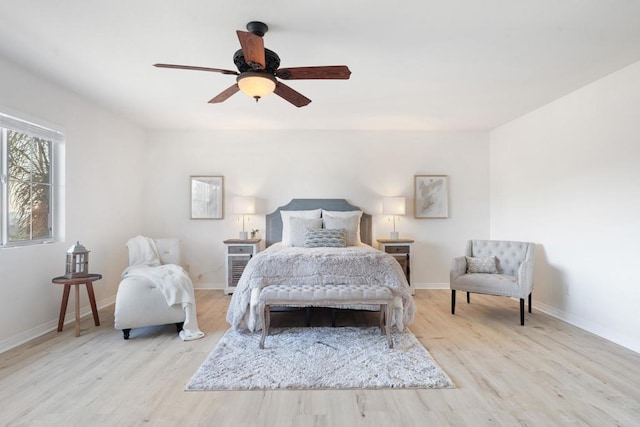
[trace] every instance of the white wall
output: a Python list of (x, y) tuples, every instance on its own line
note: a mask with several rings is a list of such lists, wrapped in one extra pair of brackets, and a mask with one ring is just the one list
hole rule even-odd
[[(66, 153), (64, 174), (66, 183), (65, 194), (65, 240), (57, 243), (25, 247), (0, 249), (0, 352), (56, 327), (63, 286), (51, 284), (51, 279), (65, 273), (65, 251), (78, 239), (90, 250), (90, 271), (103, 273), (103, 279), (94, 284), (98, 305), (113, 302), (120, 275), (126, 264), (125, 239), (141, 231), (142, 162), (146, 135), (142, 129), (113, 114), (10, 63), (0, 59), (0, 109), (23, 113), (61, 127), (65, 130), (66, 140), (63, 149)], [(83, 312), (90, 310), (85, 289), (81, 289), (81, 303)], [(67, 312), (72, 317), (74, 304), (71, 295)]]
[[(247, 227), (264, 230), (264, 215), (287, 203), (291, 198), (345, 198), (374, 216), (374, 238), (388, 237), (392, 226), (382, 214), (382, 196), (404, 196), (408, 197), (407, 212), (397, 226), (402, 236), (416, 239), (413, 282), (419, 287), (448, 287), (449, 266), (452, 258), (461, 254), (468, 238), (488, 238), (489, 222), (488, 187), (488, 133), (311, 131), (255, 131), (181, 132), (154, 131), (148, 134), (147, 161), (145, 179), (145, 208), (146, 230), (153, 236), (177, 236), (183, 240), (184, 263), (188, 266), (196, 287), (222, 288), (224, 284), (224, 253), (223, 240), (237, 237), (241, 227), (230, 208), (230, 201), (233, 195), (255, 195), (258, 199), (258, 214), (252, 218)], [(417, 220), (413, 218), (413, 179), (415, 174), (445, 174), (450, 176), (450, 219)], [(225, 182), (226, 216), (223, 221), (189, 220), (189, 175), (223, 175)]]
[(491, 132), (491, 237), (495, 239), (512, 239), (538, 242), (534, 305), (583, 328), (640, 352), (640, 317), (637, 313), (640, 302), (640, 279), (637, 272), (638, 244), (640, 237), (640, 94), (640, 63), (636, 63), (518, 119)]

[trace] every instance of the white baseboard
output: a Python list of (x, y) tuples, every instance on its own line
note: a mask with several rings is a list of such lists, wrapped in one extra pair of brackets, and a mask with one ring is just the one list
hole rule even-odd
[(601, 325), (567, 313), (552, 306), (545, 304), (534, 299), (532, 302), (533, 309), (538, 310), (544, 313), (605, 339), (629, 349), (640, 354), (640, 342), (637, 338), (622, 335)]
[(194, 289), (197, 290), (223, 290), (227, 287), (225, 283), (214, 283), (200, 282), (198, 283), (194, 283)]
[(416, 289), (435, 289), (439, 290), (444, 289), (449, 289), (449, 284), (448, 282), (446, 283), (412, 283), (412, 287)]
[[(37, 326), (12, 337), (0, 341), (0, 354), (31, 340), (57, 329), (58, 325), (58, 318)], [(115, 295), (96, 302), (97, 307), (99, 310), (115, 303)], [(64, 323), (65, 326), (75, 322), (75, 312), (73, 310), (65, 316)], [(92, 314), (90, 305), (88, 305), (80, 309), (80, 318)]]

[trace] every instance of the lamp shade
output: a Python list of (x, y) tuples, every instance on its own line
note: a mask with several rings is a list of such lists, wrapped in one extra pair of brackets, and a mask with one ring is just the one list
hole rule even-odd
[(384, 197), (383, 200), (383, 214), (388, 215), (405, 215), (405, 197)]
[(240, 74), (237, 78), (237, 84), (242, 92), (253, 98), (258, 99), (268, 95), (274, 91), (276, 86), (276, 81), (274, 77), (268, 74), (260, 72), (254, 72), (248, 71)]
[(249, 214), (255, 214), (256, 210), (255, 205), (255, 197), (249, 196), (235, 196), (233, 199), (233, 212), (236, 214), (248, 215)]

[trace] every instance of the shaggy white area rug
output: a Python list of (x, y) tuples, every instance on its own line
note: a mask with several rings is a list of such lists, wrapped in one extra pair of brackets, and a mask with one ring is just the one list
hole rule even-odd
[(293, 328), (272, 328), (265, 342), (265, 349), (259, 349), (260, 334), (229, 329), (191, 379), (185, 390), (254, 390), (277, 389), (432, 388), (453, 388), (454, 384), (431, 357), (428, 352), (408, 329), (393, 333), (394, 349), (388, 349), (386, 339), (377, 327), (297, 327)]

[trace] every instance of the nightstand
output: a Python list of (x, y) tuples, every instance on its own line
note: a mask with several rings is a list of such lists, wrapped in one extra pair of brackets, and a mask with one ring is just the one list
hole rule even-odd
[(225, 245), (225, 256), (226, 254), (225, 271), (226, 285), (224, 293), (227, 295), (232, 294), (235, 290), (238, 282), (249, 260), (260, 251), (260, 245), (261, 239), (228, 239), (223, 242)]
[(405, 274), (407, 281), (410, 285), (412, 294), (414, 293), (414, 289), (411, 285), (411, 273), (413, 269), (412, 265), (413, 261), (412, 246), (415, 240), (409, 239), (377, 239), (378, 245), (378, 249), (391, 255), (399, 262)]

